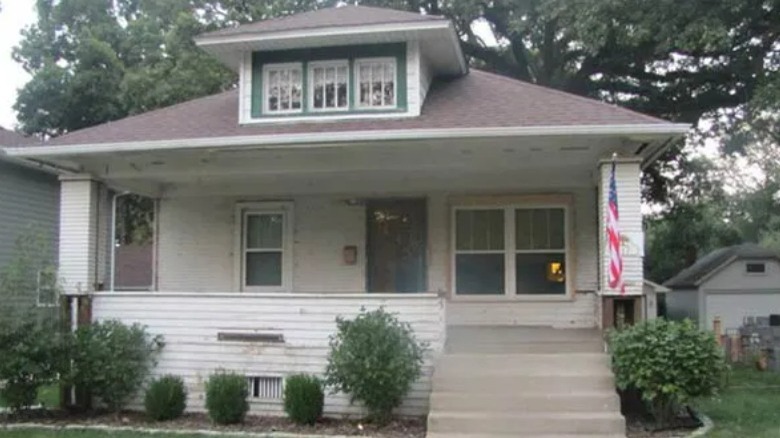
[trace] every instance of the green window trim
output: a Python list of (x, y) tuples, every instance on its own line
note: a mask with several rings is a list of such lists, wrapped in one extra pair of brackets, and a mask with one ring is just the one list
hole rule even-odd
[[(268, 52), (253, 52), (252, 57), (251, 98), (251, 118), (259, 119), (285, 118), (307, 116), (335, 116), (349, 114), (389, 114), (407, 112), (406, 57), (406, 43), (392, 43), (350, 46), (343, 46)], [(366, 58), (395, 58), (396, 67), (396, 106), (392, 108), (361, 108), (356, 104), (359, 97), (356, 87), (355, 61)], [(274, 64), (289, 64), (292, 63), (302, 63), (302, 110), (294, 113), (264, 113), (264, 66)], [(310, 68), (309, 64), (322, 61), (348, 62), (348, 109), (313, 110), (310, 106), (309, 73)]]

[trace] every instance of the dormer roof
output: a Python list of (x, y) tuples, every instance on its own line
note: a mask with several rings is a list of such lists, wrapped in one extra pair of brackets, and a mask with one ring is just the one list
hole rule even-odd
[(339, 28), (385, 24), (412, 23), (449, 22), (445, 17), (432, 15), (424, 15), (416, 13), (383, 8), (360, 6), (345, 6), (322, 9), (245, 24), (235, 27), (218, 30), (201, 35), (197, 40), (203, 40), (226, 36), (263, 34), (319, 28)]
[(421, 52), (430, 62), (435, 75), (458, 76), (467, 73), (467, 67), (454, 26), (446, 17), (421, 14), (390, 9), (359, 6), (343, 6), (329, 8), (246, 24), (203, 34), (195, 39), (197, 45), (223, 62), (229, 67), (237, 71), (243, 55), (249, 52), (260, 52), (293, 49), (418, 41)]

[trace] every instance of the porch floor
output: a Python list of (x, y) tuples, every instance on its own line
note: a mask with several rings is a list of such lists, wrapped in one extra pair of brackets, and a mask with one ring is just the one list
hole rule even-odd
[(503, 436), (561, 438), (570, 437), (612, 438), (625, 437), (625, 422), (621, 414), (608, 356), (605, 352), (601, 332), (594, 329), (555, 329), (542, 327), (472, 326), (449, 326), (444, 353), (435, 367), (428, 425), (428, 437), (498, 437)]

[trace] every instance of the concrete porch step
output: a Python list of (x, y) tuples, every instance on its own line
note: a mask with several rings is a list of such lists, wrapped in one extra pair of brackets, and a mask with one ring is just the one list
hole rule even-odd
[(523, 392), (504, 394), (482, 394), (443, 392), (432, 392), (430, 400), (431, 411), (439, 412), (497, 412), (502, 413), (537, 412), (615, 412), (620, 410), (620, 402), (617, 393), (613, 390), (599, 391), (560, 393), (553, 394), (545, 392), (533, 393)]
[(604, 353), (604, 343), (601, 341), (588, 340), (580, 342), (564, 342), (542, 343), (521, 341), (493, 342), (478, 342), (472, 343), (462, 340), (448, 340), (444, 349), (446, 354), (456, 354), (460, 353), (473, 354), (477, 353), (490, 355), (493, 354), (557, 354), (580, 353)]
[(608, 355), (601, 353), (585, 353), (551, 354), (530, 353), (524, 354), (517, 353), (505, 354), (472, 354), (458, 353), (442, 355), (436, 366), (436, 374), (445, 375), (472, 374), (476, 369), (481, 374), (515, 375), (524, 373), (535, 374), (548, 372), (583, 373), (592, 373), (607, 370), (610, 366), (610, 359)]
[(455, 433), (504, 434), (520, 437), (530, 437), (542, 435), (569, 434), (588, 434), (602, 436), (625, 434), (625, 420), (618, 412), (548, 413), (535, 412), (531, 413), (490, 413), (450, 412), (432, 411), (428, 418), (428, 430), (451, 435)]
[(487, 374), (477, 373), (461, 376), (442, 375), (434, 371), (433, 380), (433, 391), (452, 392), (466, 392), (477, 395), (482, 394), (507, 394), (527, 392), (568, 393), (589, 391), (615, 390), (613, 374), (608, 370), (597, 373), (570, 373), (566, 374), (556, 371), (544, 374), (539, 373), (531, 375), (527, 374), (507, 376), (498, 374)]

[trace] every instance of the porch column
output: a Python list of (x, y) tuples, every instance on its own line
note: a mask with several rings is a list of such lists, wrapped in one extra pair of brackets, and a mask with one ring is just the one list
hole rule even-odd
[(111, 248), (110, 236), (111, 206), (111, 193), (104, 185), (94, 180), (89, 175), (61, 176), (60, 207), (59, 259), (59, 277), (64, 294), (83, 294), (105, 289), (108, 284), (108, 272), (109, 252)]
[[(619, 223), (619, 230), (621, 234), (621, 251), (623, 259), (623, 276), (626, 295), (638, 296), (642, 295), (643, 277), (644, 238), (642, 223), (640, 180), (641, 176), (640, 161), (632, 159), (617, 159), (616, 164), (616, 186), (618, 201)], [(612, 164), (611, 160), (605, 160), (599, 163), (599, 240), (600, 244), (599, 287), (601, 295), (613, 296), (620, 295), (620, 291), (611, 289), (608, 284), (608, 273), (610, 257), (607, 242), (607, 212), (609, 196), (609, 188), (611, 168)]]

